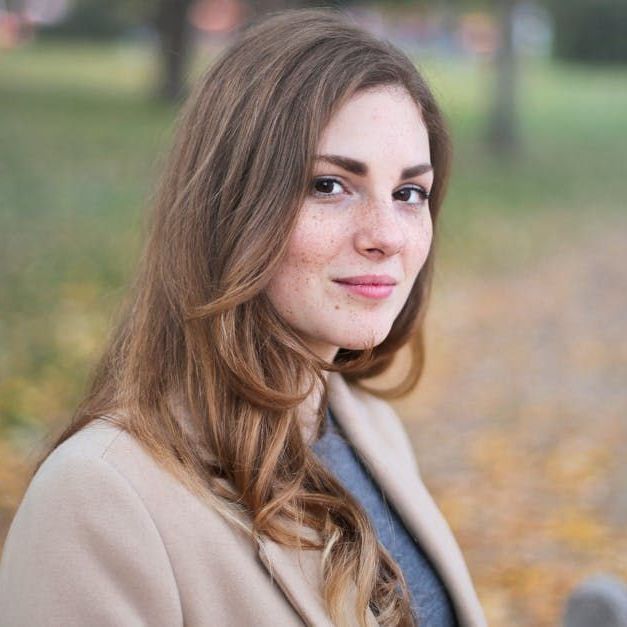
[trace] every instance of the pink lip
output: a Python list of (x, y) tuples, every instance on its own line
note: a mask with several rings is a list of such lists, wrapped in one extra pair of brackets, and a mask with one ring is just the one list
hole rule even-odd
[(387, 298), (392, 293), (397, 282), (394, 278), (388, 275), (363, 275), (361, 276), (349, 277), (333, 280), (344, 287), (351, 293), (374, 299), (380, 299)]

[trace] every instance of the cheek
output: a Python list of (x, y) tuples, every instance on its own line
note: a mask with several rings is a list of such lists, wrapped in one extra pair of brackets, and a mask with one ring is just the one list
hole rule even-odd
[(333, 226), (321, 219), (310, 215), (300, 221), (292, 234), (284, 263), (291, 266), (293, 272), (300, 272), (317, 274), (325, 270), (333, 260), (338, 239)]
[(284, 264), (290, 266), (294, 272), (303, 271), (308, 271), (320, 264), (319, 240), (310, 232), (300, 229), (294, 233), (289, 245)]
[(329, 266), (333, 258), (332, 245), (333, 238), (325, 237), (325, 230), (319, 221), (308, 219), (300, 222), (292, 234), (285, 257), (268, 286), (268, 293), (273, 304), (288, 318), (290, 313), (299, 308), (297, 304), (305, 300), (319, 299), (319, 292), (329, 272)]

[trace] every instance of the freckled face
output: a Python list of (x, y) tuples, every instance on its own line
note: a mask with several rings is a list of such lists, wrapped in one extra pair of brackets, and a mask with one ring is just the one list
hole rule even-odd
[(427, 198), (433, 181), (427, 131), (418, 108), (407, 92), (402, 87), (382, 87), (357, 93), (336, 112), (323, 133), (318, 147), (313, 179), (308, 196), (302, 207), (289, 243), (287, 254), (267, 288), (269, 299), (278, 312), (321, 358), (332, 360), (338, 348), (360, 349), (381, 344), (407, 299), (412, 286), (426, 259), (432, 241), (432, 225)]

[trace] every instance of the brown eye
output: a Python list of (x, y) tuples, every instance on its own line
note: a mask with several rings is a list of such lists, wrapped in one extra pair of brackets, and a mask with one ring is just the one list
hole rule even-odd
[(429, 195), (423, 188), (415, 186), (408, 187), (405, 187), (393, 193), (395, 199), (412, 204), (422, 204), (429, 199)]
[(313, 183), (313, 191), (316, 195), (327, 196), (336, 195), (342, 191), (340, 182), (335, 179), (330, 178), (326, 177), (322, 177), (317, 179)]

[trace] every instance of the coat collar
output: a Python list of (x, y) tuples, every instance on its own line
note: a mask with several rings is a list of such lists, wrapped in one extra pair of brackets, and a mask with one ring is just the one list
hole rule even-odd
[[(447, 588), (457, 613), (460, 625), (467, 627), (484, 627), (486, 622), (461, 552), (446, 522), (424, 486), (411, 460), (400, 456), (401, 451), (382, 445), (386, 440), (391, 443), (390, 432), (394, 430), (406, 439), (400, 421), (388, 405), (348, 386), (340, 374), (330, 372), (328, 382), (328, 396), (335, 418), (346, 434), (352, 445), (409, 530), (429, 556)], [(259, 540), (259, 557), (307, 625), (332, 627), (320, 593), (322, 580), (319, 551), (297, 551), (283, 546), (267, 538)], [(368, 617), (369, 624), (378, 625), (374, 616), (369, 610)], [(407, 446), (406, 442), (397, 440), (398, 447)]]

